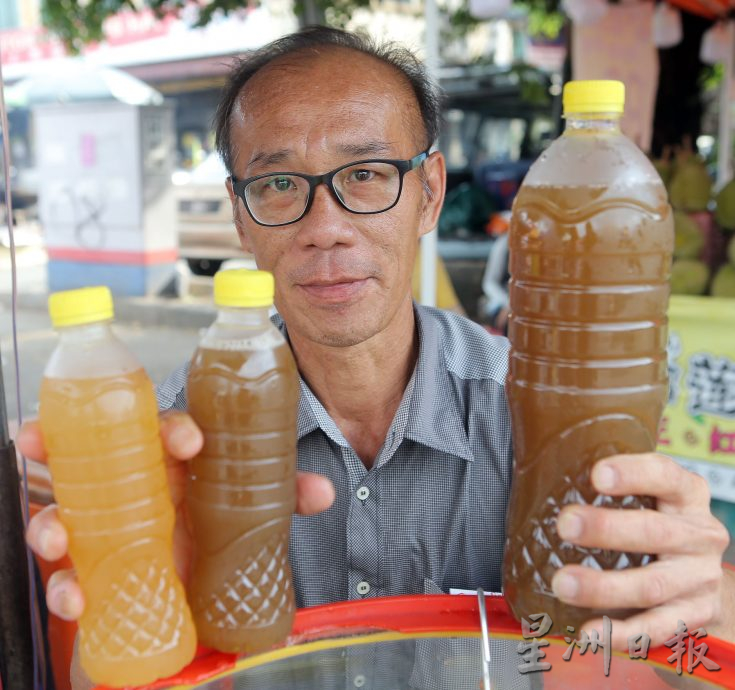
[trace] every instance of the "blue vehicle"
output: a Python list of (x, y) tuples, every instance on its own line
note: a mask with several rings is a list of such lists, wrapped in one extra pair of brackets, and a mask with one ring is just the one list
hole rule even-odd
[(539, 69), (525, 65), (503, 68), (492, 66), (473, 65), (461, 67), (442, 68), (439, 81), (445, 93), (444, 124), (438, 145), (447, 160), (447, 195), (439, 223), (439, 252), (444, 260), (456, 292), (469, 316), (484, 319), (477, 302), (483, 297), (482, 280), (494, 242), (489, 229), (499, 213), (507, 215), (519, 186), (532, 163), (561, 130), (561, 83)]
[[(457, 188), (469, 185), (487, 196), (488, 205), (496, 212), (509, 209), (519, 185), (531, 164), (560, 131), (560, 84), (556, 84), (550, 75), (534, 67), (520, 65), (509, 68), (475, 65), (443, 69), (440, 73), (440, 83), (446, 95), (444, 114), (445, 121), (439, 145), (447, 160), (448, 183), (447, 211), (450, 206)], [(468, 228), (470, 233), (483, 233), (485, 228)], [(440, 234), (452, 234), (445, 228)]]

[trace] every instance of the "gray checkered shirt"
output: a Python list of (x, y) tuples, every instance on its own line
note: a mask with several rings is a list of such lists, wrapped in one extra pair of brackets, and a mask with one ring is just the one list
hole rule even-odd
[[(509, 343), (459, 315), (415, 305), (419, 342), (419, 358), (385, 441), (371, 469), (367, 470), (328, 413), (302, 379), (298, 417), (298, 469), (327, 476), (336, 488), (336, 502), (321, 515), (293, 517), (290, 555), (298, 607), (369, 597), (438, 592), (455, 588), (500, 591), (505, 515), (511, 480), (511, 425), (504, 388)], [(188, 364), (175, 371), (157, 390), (160, 409), (186, 409), (185, 388)], [(286, 333), (281, 318), (274, 317), (274, 322)]]

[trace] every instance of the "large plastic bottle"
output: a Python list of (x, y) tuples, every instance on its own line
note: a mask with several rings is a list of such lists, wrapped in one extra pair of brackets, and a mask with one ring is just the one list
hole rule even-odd
[(291, 630), (295, 607), (288, 556), (290, 524), (296, 501), (296, 454), (299, 384), (296, 366), (288, 343), (268, 319), (275, 285), (271, 273), (241, 269), (217, 272), (214, 283), (218, 317), (203, 337), (191, 363), (187, 391), (189, 412), (205, 434), (204, 448), (191, 465), (187, 501), (194, 533), (195, 549), (189, 596), (200, 642), (222, 651), (251, 654), (267, 649), (284, 640)]
[(514, 473), (507, 521), (504, 590), (516, 618), (546, 612), (553, 620), (552, 632), (564, 634), (594, 616), (627, 617), (632, 611), (582, 609), (564, 605), (552, 595), (551, 578), (563, 564), (581, 564), (600, 569), (616, 569), (647, 564), (652, 556), (576, 547), (559, 539), (555, 522), (562, 506), (580, 503), (633, 509), (654, 506), (648, 497), (613, 498), (595, 494), (588, 476), (597, 460), (619, 453), (647, 452), (655, 448), (660, 417), (667, 397), (667, 324), (668, 284), (673, 246), (673, 221), (664, 186), (648, 158), (619, 130), (624, 101), (624, 84), (612, 81), (569, 82), (564, 88), (565, 131), (531, 167), (514, 202), (510, 234), (510, 371), (507, 385), (514, 441)]
[(97, 684), (120, 686), (144, 684), (175, 673), (193, 658), (196, 646), (195, 631), (183, 588), (174, 568), (172, 545), (174, 519), (158, 428), (158, 412), (153, 387), (142, 366), (112, 332), (113, 304), (108, 288), (94, 287), (51, 294), (48, 309), (60, 339), (46, 366), (40, 392), (40, 422), (61, 520), (69, 532), (69, 551), (87, 602), (79, 624), (81, 665)]

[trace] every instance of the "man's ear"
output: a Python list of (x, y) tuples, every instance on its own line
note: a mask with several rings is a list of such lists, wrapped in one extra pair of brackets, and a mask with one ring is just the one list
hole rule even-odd
[(419, 171), (422, 176), (422, 181), (424, 188), (424, 205), (419, 230), (419, 237), (427, 234), (437, 226), (439, 217), (444, 201), (446, 185), (446, 169), (444, 156), (440, 151), (434, 151), (422, 164), (423, 170)]
[(241, 219), (242, 205), (239, 198), (235, 193), (232, 184), (232, 178), (228, 176), (225, 183), (228, 194), (230, 199), (232, 210), (233, 223), (239, 237), (242, 248), (246, 252), (252, 254), (252, 246), (248, 236), (243, 226)]

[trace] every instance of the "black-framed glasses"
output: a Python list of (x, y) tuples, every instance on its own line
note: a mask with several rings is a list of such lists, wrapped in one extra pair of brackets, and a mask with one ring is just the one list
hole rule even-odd
[(312, 175), (290, 172), (277, 172), (260, 175), (241, 180), (231, 177), (233, 190), (243, 201), (248, 212), (254, 221), (260, 225), (272, 227), (291, 224), (300, 221), (308, 212), (313, 202), (316, 186), (325, 184), (339, 204), (349, 212), (357, 214), (377, 214), (393, 208), (400, 198), (405, 174), (417, 168), (428, 156), (427, 150), (410, 159), (404, 160), (371, 159), (353, 162), (321, 175)]

